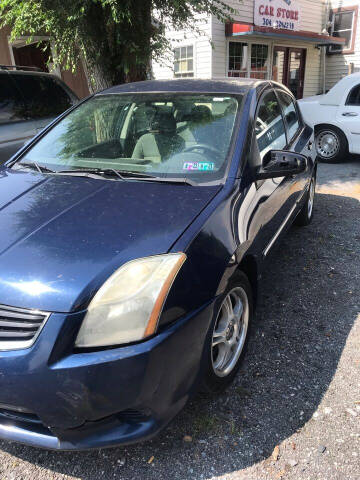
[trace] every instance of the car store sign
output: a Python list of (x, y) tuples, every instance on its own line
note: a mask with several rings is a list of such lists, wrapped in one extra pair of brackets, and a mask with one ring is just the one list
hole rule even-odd
[(258, 26), (274, 28), (275, 29), (283, 29), (295, 31), (300, 29), (300, 11), (299, 2), (296, 0), (254, 0), (254, 24)]

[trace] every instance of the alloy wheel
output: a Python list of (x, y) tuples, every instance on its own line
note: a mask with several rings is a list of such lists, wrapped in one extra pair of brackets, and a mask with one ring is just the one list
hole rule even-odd
[(242, 287), (236, 287), (227, 294), (220, 307), (213, 331), (212, 340), (212, 364), (215, 374), (220, 377), (224, 377), (230, 374), (236, 365), (244, 346), (247, 334), (249, 321), (249, 304), (246, 292)]
[(314, 179), (312, 179), (310, 185), (309, 190), (308, 203), (307, 208), (308, 206), (308, 218), (310, 219), (312, 214), (314, 202), (315, 190), (315, 183)]

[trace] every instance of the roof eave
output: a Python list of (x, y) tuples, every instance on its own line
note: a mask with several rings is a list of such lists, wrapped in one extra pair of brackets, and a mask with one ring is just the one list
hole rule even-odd
[(230, 23), (226, 25), (225, 35), (229, 37), (248, 36), (263, 36), (273, 38), (277, 38), (301, 41), (321, 46), (328, 45), (344, 45), (346, 41), (346, 38), (334, 37), (329, 35), (325, 35), (307, 31), (294, 31), (282, 29), (276, 29), (268, 27), (263, 27), (245, 23)]

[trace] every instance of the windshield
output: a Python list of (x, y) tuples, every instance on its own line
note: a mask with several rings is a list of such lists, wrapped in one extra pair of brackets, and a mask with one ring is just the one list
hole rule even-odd
[(115, 169), (121, 172), (137, 172), (167, 178), (171, 177), (188, 178), (197, 182), (207, 182), (222, 178), (224, 174), (236, 116), (242, 96), (227, 96), (203, 94), (152, 94), (124, 94), (98, 95), (85, 102), (71, 112), (55, 126), (26, 153), (16, 165), (33, 163), (54, 171), (80, 169)]

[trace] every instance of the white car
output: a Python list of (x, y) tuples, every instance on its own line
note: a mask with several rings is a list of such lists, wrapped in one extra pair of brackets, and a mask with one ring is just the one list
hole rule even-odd
[(334, 163), (345, 160), (347, 153), (360, 154), (360, 73), (354, 73), (343, 78), (326, 94), (306, 98), (298, 101), (301, 112), (305, 122), (313, 128), (315, 133), (315, 145), (318, 158), (323, 161), (330, 163)]

